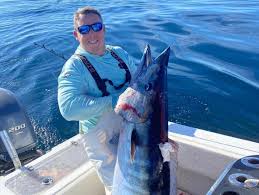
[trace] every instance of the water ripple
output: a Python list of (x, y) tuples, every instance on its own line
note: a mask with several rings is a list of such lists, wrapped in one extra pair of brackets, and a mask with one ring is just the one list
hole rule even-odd
[(108, 44), (120, 45), (138, 62), (147, 43), (151, 44), (152, 54), (155, 56), (168, 46), (172, 47), (168, 70), (169, 105), (169, 115), (171, 120), (192, 126), (252, 140), (259, 140), (259, 123), (257, 119), (259, 114), (259, 108), (257, 104), (259, 97), (259, 35), (258, 31), (259, 21), (259, 0), (246, 1), (242, 0), (232, 0), (228, 1), (218, 0), (205, 0), (179, 1), (169, 2), (165, 0), (156, 1), (140, 0), (125, 1), (117, 0), (111, 1), (103, 0), (87, 2), (82, 0), (58, 0), (54, 1), (46, 0), (38, 1), (28, 0), (24, 1), (2, 0), (0, 4), (0, 16), (1, 20), (0, 31), (1, 40), (0, 45), (0, 86), (14, 91), (25, 106), (34, 123), (38, 137), (40, 147), (48, 149), (75, 134), (78, 129), (78, 123), (65, 121), (58, 111), (56, 92), (57, 88), (57, 77), (64, 63), (63, 57), (67, 59), (72, 55), (78, 44), (73, 35), (73, 14), (76, 9), (87, 4), (97, 7), (102, 13), (106, 27), (106, 39)]

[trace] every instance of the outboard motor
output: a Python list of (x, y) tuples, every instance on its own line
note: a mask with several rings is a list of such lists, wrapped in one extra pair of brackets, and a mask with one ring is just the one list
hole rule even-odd
[(4, 175), (8, 173), (16, 168), (20, 168), (21, 165), (26, 163), (42, 155), (36, 150), (36, 136), (33, 128), (29, 119), (21, 105), (18, 101), (13, 93), (5, 89), (0, 88), (0, 146), (0, 175)]

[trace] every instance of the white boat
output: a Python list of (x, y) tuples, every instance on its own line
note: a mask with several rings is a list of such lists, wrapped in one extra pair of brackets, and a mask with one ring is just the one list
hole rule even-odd
[[(0, 178), (0, 195), (11, 194), (46, 194), (79, 195), (83, 194), (100, 195), (105, 195), (104, 188), (91, 164), (88, 160), (82, 144), (80, 140), (82, 135), (79, 134), (60, 144), (44, 155), (26, 165), (26, 166)], [(223, 135), (170, 122), (169, 123), (169, 138), (175, 141), (179, 144), (178, 160), (177, 181), (178, 188), (189, 194), (196, 195), (201, 195), (206, 194), (226, 167), (232, 162), (245, 156), (254, 155), (259, 155), (259, 143)]]

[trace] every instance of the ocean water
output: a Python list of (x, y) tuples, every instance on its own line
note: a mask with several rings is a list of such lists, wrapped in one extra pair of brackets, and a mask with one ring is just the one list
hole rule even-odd
[(36, 131), (39, 148), (47, 150), (76, 134), (78, 130), (78, 122), (69, 122), (63, 119), (58, 109), (57, 102), (57, 78), (66, 59), (72, 55), (78, 44), (72, 35), (73, 27), (73, 13), (77, 8), (87, 5), (93, 6), (100, 10), (103, 16), (106, 27), (106, 43), (121, 46), (138, 62), (146, 43), (150, 44), (154, 57), (169, 45), (172, 50), (168, 70), (169, 104), (169, 120), (187, 125), (254, 141), (259, 142), (259, 4), (259, 0), (231, 0), (227, 1), (219, 0), (176, 0), (172, 1), (136, 0), (123, 1), (113, 0), (84, 1), (80, 0), (43, 0), (39, 1), (27, 0), (23, 1), (13, 0), (0, 0), (0, 87), (13, 91), (24, 106)]

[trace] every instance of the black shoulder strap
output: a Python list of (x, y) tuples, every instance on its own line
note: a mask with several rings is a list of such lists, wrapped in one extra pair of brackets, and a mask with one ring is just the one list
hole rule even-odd
[(126, 72), (126, 76), (125, 81), (124, 83), (120, 85), (120, 89), (121, 88), (123, 87), (125, 83), (129, 82), (130, 84), (131, 79), (131, 75), (129, 70), (126, 64), (113, 50), (109, 49), (108, 49), (111, 53), (111, 55), (120, 63), (118, 64), (120, 68), (125, 70)]
[(74, 54), (77, 56), (81, 59), (84, 64), (94, 79), (97, 85), (97, 86), (102, 93), (103, 98), (104, 96), (108, 96), (110, 93), (107, 91), (105, 81), (102, 79), (101, 78), (93, 66), (88, 60), (85, 56), (78, 54)]

